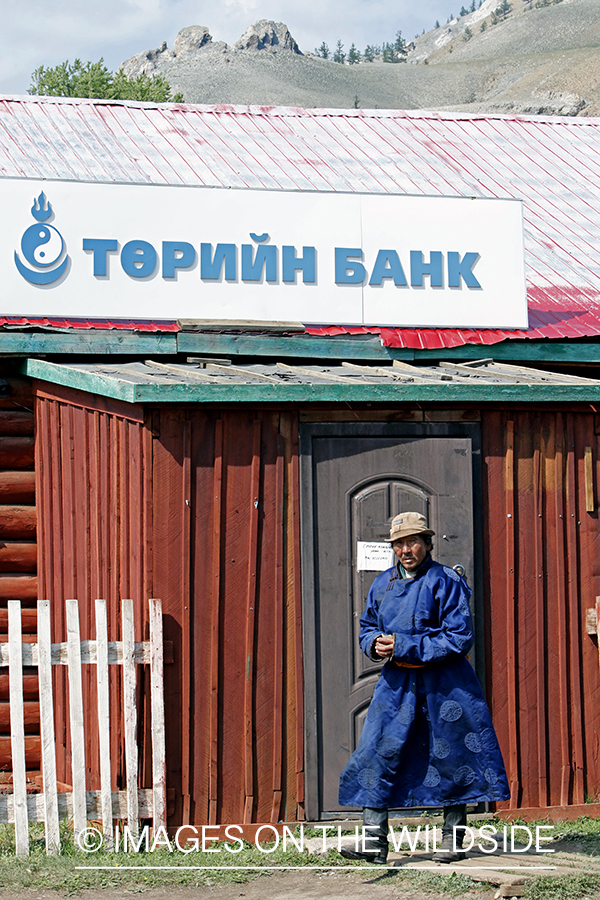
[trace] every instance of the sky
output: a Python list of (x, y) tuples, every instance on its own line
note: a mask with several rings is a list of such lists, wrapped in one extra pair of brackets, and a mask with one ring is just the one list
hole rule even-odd
[(361, 51), (368, 44), (393, 41), (398, 29), (408, 39), (434, 26), (436, 21), (445, 22), (450, 14), (458, 14), (461, 4), (451, 0), (332, 0), (171, 0), (0, 0), (3, 46), (0, 58), (0, 92), (7, 94), (25, 94), (30, 85), (32, 71), (40, 65), (54, 66), (66, 59), (98, 60), (102, 56), (109, 68), (116, 69), (121, 62), (138, 52), (157, 47), (165, 40), (171, 48), (178, 30), (188, 25), (206, 25), (215, 40), (234, 43), (249, 26), (258, 19), (272, 19), (286, 24), (302, 50), (312, 50), (324, 40), (332, 49), (340, 38), (347, 49), (353, 41)]

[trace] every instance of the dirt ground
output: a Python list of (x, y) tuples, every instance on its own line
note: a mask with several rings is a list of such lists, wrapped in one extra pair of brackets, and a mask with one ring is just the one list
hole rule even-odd
[[(158, 887), (139, 890), (111, 889), (87, 890), (76, 896), (80, 900), (134, 900), (135, 894), (144, 893), (144, 900), (249, 900), (350, 900), (397, 900), (432, 900), (443, 897), (450, 900), (450, 894), (438, 894), (411, 889), (391, 875), (385, 873), (320, 871), (278, 873), (259, 877), (247, 883), (209, 886), (180, 886)], [(62, 895), (50, 890), (19, 890), (17, 894), (5, 886), (0, 892), (0, 900), (55, 900)], [(468, 893), (469, 900), (492, 900), (497, 887), (487, 889), (483, 886)]]

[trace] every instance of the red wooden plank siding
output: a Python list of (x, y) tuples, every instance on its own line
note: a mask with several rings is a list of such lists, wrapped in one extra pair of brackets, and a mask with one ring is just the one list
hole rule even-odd
[[(600, 531), (598, 517), (599, 440), (598, 416), (548, 411), (482, 411), (482, 431), (484, 462), (484, 551), (488, 698), (501, 743), (513, 793), (511, 801), (499, 807), (523, 808), (579, 804), (600, 797), (600, 759), (597, 735), (600, 730), (600, 679), (597, 641), (586, 633), (586, 613), (600, 593)], [(584, 462), (585, 446), (592, 446), (596, 511), (586, 513)]]
[[(177, 822), (185, 815), (179, 792), (184, 768), (189, 765), (190, 819), (193, 823), (259, 821), (297, 818), (297, 772), (304, 764), (298, 765), (297, 731), (296, 666), (301, 656), (300, 634), (293, 616), (300, 602), (297, 560), (292, 543), (296, 537), (290, 505), (298, 506), (297, 470), (290, 463), (298, 451), (294, 413), (246, 410), (229, 411), (165, 409), (153, 412), (154, 474), (153, 588), (172, 618), (176, 662), (183, 633), (180, 582), (185, 537), (176, 523), (177, 510), (184, 504), (183, 474), (187, 465), (183, 421), (191, 426), (191, 518), (190, 595), (192, 603), (189, 656), (192, 669), (185, 674), (177, 665), (168, 668), (167, 707), (174, 719), (168, 731), (168, 784), (175, 787)], [(190, 678), (191, 713), (188, 742), (184, 742), (178, 713), (184, 703), (184, 677)]]
[[(64, 600), (75, 597), (79, 602), (82, 640), (95, 638), (94, 600), (98, 597), (107, 599), (109, 612), (109, 640), (120, 639), (120, 598), (132, 596), (136, 605), (136, 632), (141, 634), (147, 620), (146, 598), (152, 594), (147, 575), (146, 540), (148, 521), (144, 512), (148, 498), (143, 466), (152, 467), (147, 455), (149, 448), (139, 407), (124, 405), (94, 411), (90, 396), (74, 391), (35, 386), (37, 434), (36, 449), (36, 474), (40, 535), (40, 595), (51, 601), (54, 641), (65, 639)], [(71, 748), (65, 713), (68, 702), (66, 672), (56, 671), (57, 777), (67, 784), (71, 782)], [(89, 790), (99, 790), (98, 733), (95, 717), (86, 715), (86, 761)], [(121, 729), (111, 727), (113, 778), (113, 788), (124, 788), (124, 765)], [(122, 710), (120, 676), (116, 669), (110, 673), (111, 721), (120, 723)], [(96, 696), (95, 671), (83, 671), (84, 699)]]
[[(7, 641), (7, 602), (11, 599), (20, 600), (24, 607), (23, 618), (24, 640), (34, 640), (37, 629), (37, 617), (35, 607), (37, 596), (37, 522), (35, 500), (33, 395), (31, 385), (26, 379), (13, 376), (5, 365), (0, 375), (7, 381), (10, 392), (8, 396), (0, 398), (0, 641)], [(39, 710), (37, 670), (29, 669), (24, 679), (26, 750), (26, 764), (29, 771), (38, 772), (40, 765)], [(0, 672), (0, 772), (6, 773), (12, 770), (10, 743), (10, 724), (8, 694), (8, 674), (6, 668)]]

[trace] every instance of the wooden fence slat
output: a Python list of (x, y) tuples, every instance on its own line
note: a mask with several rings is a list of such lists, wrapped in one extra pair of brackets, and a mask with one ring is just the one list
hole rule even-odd
[(40, 716), (45, 831), (46, 851), (48, 855), (60, 852), (60, 838), (57, 789), (53, 691), (51, 657), (51, 631), (50, 608), (48, 600), (40, 600), (37, 605), (38, 613), (38, 637)]
[(128, 802), (128, 823), (132, 836), (138, 833), (138, 796), (137, 791), (138, 769), (138, 755), (136, 725), (136, 677), (134, 653), (134, 609), (132, 600), (123, 598), (122, 603), (123, 672), (123, 704), (126, 772), (126, 786)]
[(105, 849), (113, 849), (113, 834), (111, 788), (110, 727), (109, 687), (108, 638), (107, 611), (105, 599), (96, 599), (95, 604), (97, 660), (96, 664), (98, 707), (98, 716), (101, 796), (102, 819)]
[[(45, 811), (43, 794), (28, 794), (27, 799), (28, 821), (32, 823), (44, 822)], [(13, 794), (0, 794), (0, 824), (14, 824), (14, 803)], [(113, 791), (111, 794), (113, 819), (125, 819), (127, 814), (127, 796), (126, 791)], [(86, 791), (86, 797), (87, 819), (96, 820), (101, 817), (101, 791)], [(153, 789), (138, 789), (138, 803), (140, 818), (152, 818), (153, 798)], [(60, 792), (58, 796), (58, 814), (60, 820), (71, 819), (73, 815), (73, 805), (72, 794)]]
[(152, 760), (153, 796), (153, 825), (155, 833), (160, 826), (166, 827), (166, 755), (163, 676), (163, 644), (162, 601), (157, 599), (149, 599), (149, 614), (151, 657), (150, 667), (151, 695)]
[(72, 599), (66, 601), (66, 614), (68, 658), (69, 703), (72, 767), (73, 799), (73, 822), (75, 842), (87, 826), (86, 803), (85, 743), (83, 705), (81, 661), (80, 632), (78, 602)]
[[(81, 641), (81, 664), (95, 664), (97, 660), (96, 640)], [(51, 659), (52, 665), (68, 665), (68, 643), (51, 644)], [(136, 664), (150, 664), (150, 642), (135, 642), (134, 660)], [(38, 650), (36, 642), (23, 645), (23, 666), (38, 666)], [(116, 642), (108, 642), (108, 665), (123, 663), (122, 641)], [(0, 667), (9, 666), (9, 653), (8, 644), (0, 642)], [(173, 663), (173, 641), (164, 641), (164, 663)]]
[(16, 856), (28, 856), (29, 849), (25, 749), (23, 696), (22, 634), (21, 629), (21, 601), (8, 601), (8, 639), (10, 659), (9, 675), (10, 679), (11, 729), (11, 740), (13, 779), (13, 792)]

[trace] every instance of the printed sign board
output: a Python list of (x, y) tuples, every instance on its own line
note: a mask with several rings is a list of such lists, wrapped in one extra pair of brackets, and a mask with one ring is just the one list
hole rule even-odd
[(326, 324), (434, 327), (527, 328), (521, 201), (411, 196), (90, 183), (0, 178), (0, 270), (2, 289), (0, 313), (4, 315), (285, 321)]

